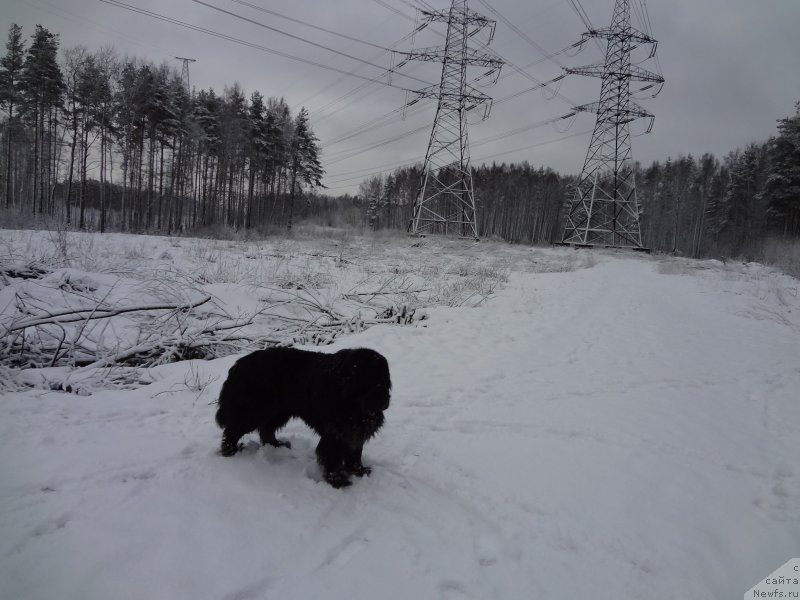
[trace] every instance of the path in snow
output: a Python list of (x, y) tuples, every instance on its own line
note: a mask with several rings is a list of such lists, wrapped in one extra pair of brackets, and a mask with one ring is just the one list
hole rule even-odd
[(592, 268), (566, 273), (513, 273), (505, 289), (478, 309), (433, 309), (425, 327), (376, 327), (331, 347), (370, 345), (389, 357), (395, 388), (384, 431), (365, 448), (365, 462), (374, 464), (373, 475), (340, 492), (322, 484), (312, 455), (316, 440), (305, 426), (292, 422), (284, 433), (293, 449), (259, 448), (253, 440), (234, 460), (217, 456), (218, 436), (211, 405), (234, 358), (193, 365), (201, 377), (218, 378), (198, 395), (181, 385), (189, 371), (185, 364), (160, 368), (158, 383), (132, 392), (104, 392), (88, 398), (35, 392), (5, 396), (0, 404), (0, 452), (5, 456), (0, 491), (0, 598), (169, 598), (243, 600), (262, 598), (520, 599), (525, 598), (735, 598), (800, 550), (800, 407), (800, 302), (786, 279), (759, 279), (719, 269), (671, 274), (652, 259), (607, 254)]

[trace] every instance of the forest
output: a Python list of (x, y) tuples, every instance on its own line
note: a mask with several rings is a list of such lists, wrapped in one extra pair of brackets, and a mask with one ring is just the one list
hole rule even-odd
[[(0, 66), (0, 135), (4, 144), (0, 156), (0, 212), (4, 226), (30, 227), (48, 224), (84, 230), (180, 233), (225, 228), (270, 233), (304, 220), (327, 226), (406, 230), (419, 183), (422, 163), (365, 179), (356, 195), (330, 196), (322, 185), (323, 159), (305, 107), (294, 116), (286, 100), (255, 91), (247, 95), (235, 81), (220, 93), (213, 90), (190, 90), (175, 66), (154, 64), (134, 57), (119, 57), (112, 49), (59, 48), (59, 36), (38, 25), (26, 41), (20, 26), (12, 24)], [(731, 151), (725, 157), (685, 155), (635, 167), (644, 242), (650, 249), (690, 256), (755, 257), (766, 238), (800, 238), (800, 102), (795, 113), (780, 120), (771, 139)], [(525, 163), (473, 166), (479, 236), (527, 244), (558, 243), (577, 176)]]
[(284, 99), (267, 98), (255, 90), (248, 98), (236, 83), (219, 94), (212, 89), (190, 93), (179, 72), (168, 65), (157, 66), (133, 57), (119, 58), (110, 48), (92, 52), (83, 47), (68, 48), (59, 56), (59, 37), (38, 25), (26, 49), (20, 26), (12, 25), (0, 67), (0, 106), (6, 115), (2, 123), (4, 144), (2, 176), (3, 204), (8, 221), (14, 212), (23, 222), (44, 218), (80, 229), (105, 230), (180, 232), (220, 224), (239, 229), (276, 222), (291, 230), (298, 199), (304, 198), (303, 189), (319, 186), (322, 172), (318, 156), (318, 145), (304, 108), (293, 117)]
[[(643, 239), (652, 250), (694, 257), (712, 256), (731, 257), (758, 255), (764, 240), (776, 237), (796, 239), (800, 236), (800, 105), (798, 101), (797, 113), (779, 121), (776, 135), (763, 143), (751, 143), (746, 148), (732, 151), (721, 159), (707, 153), (696, 159), (690, 154), (644, 166), (638, 163), (634, 165)], [(475, 193), (478, 200), (478, 224), (481, 237), (497, 237), (511, 242), (534, 244), (559, 242), (563, 228), (563, 215), (574, 192), (576, 175), (561, 175), (546, 167), (535, 168), (525, 163), (473, 167)], [(360, 196), (366, 200), (367, 224), (375, 228), (405, 227), (409, 220), (421, 166), (400, 169), (384, 177), (374, 176), (361, 183)]]

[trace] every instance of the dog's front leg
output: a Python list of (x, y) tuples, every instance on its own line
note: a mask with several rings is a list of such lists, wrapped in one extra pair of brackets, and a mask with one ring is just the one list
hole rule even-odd
[(362, 458), (363, 444), (361, 444), (356, 447), (349, 449), (345, 462), (345, 466), (348, 472), (358, 477), (367, 476), (371, 474), (372, 468), (362, 465)]
[(329, 437), (323, 436), (320, 441), (316, 449), (316, 453), (318, 462), (323, 471), (323, 475), (326, 481), (335, 488), (345, 487), (351, 485), (350, 476), (346, 464), (349, 449), (344, 442), (334, 437)]

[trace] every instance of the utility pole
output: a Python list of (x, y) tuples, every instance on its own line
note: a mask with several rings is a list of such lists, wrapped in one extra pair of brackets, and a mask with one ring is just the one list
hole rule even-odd
[(188, 93), (191, 97), (192, 91), (190, 86), (189, 71), (189, 64), (196, 62), (196, 59), (191, 58), (179, 57), (174, 58), (183, 62), (182, 69), (181, 80), (184, 84)]
[(424, 98), (436, 98), (438, 103), (411, 220), (408, 225), (408, 232), (415, 235), (430, 233), (457, 233), (464, 237), (478, 238), (475, 201), (470, 160), (467, 125), (468, 112), (478, 107), (484, 107), (483, 119), (488, 118), (492, 100), (467, 82), (467, 69), (470, 65), (488, 68), (483, 77), (494, 75), (495, 82), (504, 63), (500, 58), (469, 48), (468, 40), (486, 27), (490, 28), (489, 43), (494, 36), (495, 22), (468, 8), (466, 0), (452, 0), (451, 8), (440, 11), (420, 11), (427, 23), (447, 23), (446, 45), (397, 53), (405, 57), (401, 64), (411, 60), (442, 62), (441, 83), (413, 92), (418, 96), (410, 105)]
[(600, 101), (580, 106), (574, 110), (597, 113), (596, 123), (584, 164), (567, 217), (561, 244), (578, 246), (603, 246), (648, 251), (642, 244), (639, 216), (640, 212), (636, 192), (629, 124), (639, 118), (650, 118), (647, 134), (652, 130), (654, 116), (641, 107), (632, 99), (631, 81), (647, 82), (639, 91), (657, 87), (654, 98), (663, 86), (664, 80), (662, 76), (631, 64), (631, 50), (643, 45), (651, 45), (650, 58), (655, 56), (657, 42), (647, 34), (632, 27), (629, 0), (616, 0), (611, 25), (608, 29), (591, 30), (583, 34), (583, 39), (599, 38), (607, 41), (604, 63), (565, 69), (568, 73), (602, 78)]

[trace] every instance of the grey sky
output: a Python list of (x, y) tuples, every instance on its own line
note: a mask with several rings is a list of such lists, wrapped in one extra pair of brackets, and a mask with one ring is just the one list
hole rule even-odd
[[(92, 50), (104, 45), (160, 63), (179, 55), (197, 59), (190, 69), (193, 87), (218, 89), (238, 81), (248, 95), (255, 89), (267, 96), (284, 96), (295, 112), (304, 104), (309, 109), (316, 134), (321, 140), (326, 179), (332, 193), (354, 192), (361, 178), (374, 171), (423, 159), (434, 113), (434, 102), (409, 112), (404, 122), (398, 112), (385, 126), (343, 142), (330, 143), (358, 127), (401, 107), (407, 96), (402, 90), (373, 84), (339, 102), (331, 104), (366, 82), (348, 76), (329, 88), (341, 75), (169, 24), (93, 0), (0, 0), (3, 37), (13, 21), (23, 26), (26, 39), (38, 22), (61, 36), (62, 49), (82, 43)], [(634, 157), (644, 163), (680, 154), (712, 152), (720, 156), (751, 141), (762, 141), (774, 133), (776, 120), (792, 113), (795, 101), (800, 100), (800, 0), (649, 0), (648, 7), (666, 83), (660, 97), (640, 102), (657, 116), (653, 133), (633, 139)], [(473, 163), (524, 161), (574, 173), (580, 172), (594, 121), (589, 113), (561, 123), (559, 130), (550, 124), (508, 137), (500, 134), (571, 112), (569, 103), (561, 98), (547, 99), (537, 90), (496, 105), (487, 122), (474, 115), (470, 129)], [(372, 0), (248, 0), (253, 4), (382, 46), (391, 46), (413, 30), (415, 0), (383, 0), (406, 18)], [(123, 0), (130, 4), (261, 45), (350, 72), (360, 63), (223, 14), (189, 0)], [(560, 50), (578, 40), (585, 27), (567, 0), (486, 0), (490, 5), (550, 53)], [(389, 68), (389, 53), (271, 16), (227, 0), (202, 0), (208, 3)], [(520, 68), (542, 57), (534, 47), (500, 22), (491, 48)], [(599, 80), (569, 76), (559, 92), (574, 103), (589, 103), (599, 96)], [(497, 99), (505, 98), (534, 84), (507, 66), (498, 84), (481, 90)], [(609, 25), (614, 0), (582, 0), (594, 27)], [(589, 43), (578, 56), (557, 56), (559, 62), (573, 67), (603, 60), (597, 47)], [(544, 82), (560, 75), (560, 67), (547, 59), (526, 71)], [(435, 64), (408, 65), (401, 71), (430, 82), (439, 81)], [(343, 160), (350, 150), (359, 150), (418, 128), (418, 133)], [(433, 31), (420, 33), (414, 47), (439, 44), (444, 39)], [(392, 84), (413, 89), (424, 84), (395, 74)], [(365, 66), (356, 72), (371, 78), (380, 74), (376, 68)], [(470, 8), (492, 16), (478, 0), (470, 0)], [(448, 0), (426, 0), (437, 9), (449, 6)], [(642, 122), (632, 125), (633, 133), (644, 131)], [(492, 143), (479, 143), (493, 136), (501, 137)], [(397, 48), (410, 49), (409, 40)], [(650, 60), (641, 66), (653, 68)]]

